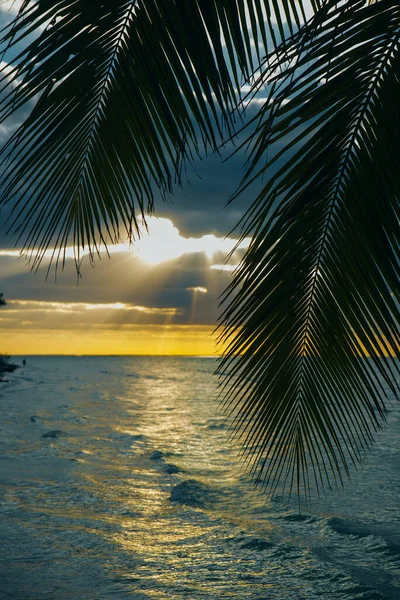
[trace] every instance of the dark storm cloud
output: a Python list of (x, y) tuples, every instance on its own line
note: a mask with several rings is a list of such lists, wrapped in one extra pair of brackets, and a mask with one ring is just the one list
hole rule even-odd
[[(226, 256), (222, 253), (213, 256), (212, 262), (206, 254), (198, 252), (183, 255), (176, 259), (151, 266), (134, 257), (132, 253), (113, 254), (111, 259), (96, 260), (94, 269), (85, 261), (82, 268), (83, 278), (78, 281), (73, 260), (67, 260), (65, 271), (57, 273), (56, 282), (53, 270), (46, 281), (46, 264), (34, 275), (24, 260), (0, 255), (0, 290), (9, 301), (10, 307), (0, 315), (8, 319), (10, 326), (22, 322), (45, 326), (51, 322), (53, 328), (77, 326), (88, 327), (104, 326), (107, 318), (110, 323), (127, 324), (163, 323), (170, 317), (175, 325), (208, 324), (214, 326), (220, 313), (219, 297), (231, 280), (231, 273), (210, 268), (211, 264), (223, 264)], [(192, 239), (212, 234), (222, 239), (235, 227), (264, 184), (260, 179), (242, 195), (227, 206), (228, 200), (236, 190), (244, 174), (246, 155), (245, 148), (241, 148), (232, 156), (235, 146), (231, 144), (223, 148), (220, 155), (211, 155), (196, 159), (187, 169), (188, 181), (183, 180), (182, 187), (176, 186), (169, 202), (163, 202), (156, 194), (155, 211), (156, 216), (170, 219), (183, 237)], [(24, 240), (17, 242), (17, 236), (6, 233), (11, 207), (5, 204), (0, 211), (0, 248), (21, 247)], [(0, 143), (4, 142), (26, 115), (30, 107), (26, 107), (23, 113), (15, 114), (0, 130)], [(55, 304), (75, 305), (77, 310), (55, 310)], [(260, 104), (256, 102), (248, 109), (248, 120), (254, 115)], [(110, 305), (109, 310), (105, 307), (90, 311), (85, 304)], [(237, 146), (249, 135), (250, 131), (241, 133), (236, 142)], [(0, 24), (11, 17), (0, 10)], [(112, 309), (111, 304), (120, 303), (131, 308)], [(240, 251), (232, 262), (237, 263), (244, 251)], [(28, 300), (39, 304), (20, 304)]]
[(237, 188), (244, 173), (244, 152), (241, 151), (230, 159), (227, 151), (222, 157), (217, 155), (208, 157), (201, 161), (197, 161), (189, 175), (189, 182), (180, 187), (176, 188), (170, 203), (158, 202), (156, 206), (156, 214), (161, 217), (166, 217), (171, 219), (185, 237), (202, 235), (206, 233), (224, 237), (236, 226), (252, 199), (251, 194), (246, 194), (227, 205), (228, 201)]
[[(73, 261), (68, 259), (64, 272), (58, 271), (56, 279), (53, 271), (46, 281), (46, 264), (35, 276), (22, 258), (0, 256), (0, 290), (10, 299), (56, 302), (85, 303), (126, 303), (138, 306), (166, 309), (171, 308), (176, 309), (173, 319), (173, 324), (210, 324), (214, 327), (220, 313), (219, 297), (231, 280), (231, 273), (210, 269), (211, 264), (223, 264), (226, 257), (221, 251), (210, 261), (204, 253), (192, 253), (156, 266), (150, 266), (135, 258), (132, 253), (113, 254), (110, 261), (105, 255), (102, 260), (96, 260), (94, 269), (85, 261), (82, 267), (83, 278), (78, 281)], [(195, 163), (193, 172), (189, 174), (190, 182), (177, 189), (170, 203), (163, 203), (160, 199), (156, 205), (156, 216), (169, 218), (178, 229), (181, 236), (196, 238), (212, 234), (222, 239), (233, 229), (258, 191), (254, 185), (245, 198), (239, 198), (224, 208), (225, 204), (238, 185), (243, 174), (245, 152), (242, 148), (236, 155), (224, 162), (228, 154), (227, 149), (222, 156), (211, 156)], [(161, 323), (165, 321), (165, 314), (121, 312), (121, 319), (126, 323)], [(63, 326), (68, 327), (78, 316), (65, 314)], [(13, 247), (13, 238), (3, 238), (2, 248)], [(244, 251), (240, 251), (232, 262), (237, 263)], [(206, 288), (207, 293), (195, 292), (194, 288)], [(30, 318), (31, 322), (37, 322), (39, 315)], [(117, 313), (110, 311), (109, 318), (113, 319)], [(83, 312), (81, 317), (84, 324), (87, 313)]]
[[(226, 207), (226, 203), (237, 188), (244, 173), (245, 157), (245, 149), (240, 149), (237, 154), (228, 158), (235, 148), (231, 143), (221, 150), (221, 156), (213, 155), (194, 160), (193, 168), (189, 165), (187, 170), (189, 182), (183, 181), (183, 187), (176, 186), (170, 202), (164, 203), (156, 193), (155, 214), (161, 217), (170, 218), (184, 236), (198, 236), (209, 232), (219, 236), (227, 235), (237, 224), (262, 187), (262, 181), (258, 181), (247, 189), (245, 193)], [(7, 248), (13, 247), (17, 240), (17, 235), (6, 234), (7, 228), (6, 222), (9, 216), (11, 207), (5, 205), (0, 211), (0, 247)], [(0, 26), (9, 23), (18, 10), (20, 3), (8, 1), (0, 7)], [(9, 134), (27, 113), (30, 107), (26, 107), (23, 113), (14, 115), (0, 131), (0, 144), (4, 142)], [(262, 105), (264, 92), (261, 90), (246, 112), (248, 122)], [(249, 135), (250, 130), (246, 130), (234, 141), (238, 145)], [(17, 50), (21, 50), (21, 47), (5, 55), (5, 60), (11, 62)], [(239, 130), (245, 122), (237, 121)], [(253, 58), (256, 65), (257, 59), (255, 48)], [(23, 244), (23, 237), (19, 243)]]
[[(173, 193), (166, 202), (161, 199), (155, 190), (155, 216), (170, 218), (182, 235), (186, 237), (195, 237), (207, 234), (214, 234), (220, 237), (227, 235), (237, 224), (247, 208), (259, 190), (259, 186), (254, 185), (244, 194), (226, 206), (229, 199), (237, 188), (244, 173), (245, 154), (243, 149), (229, 159), (229, 151), (224, 151), (223, 155), (208, 156), (201, 160), (197, 160), (192, 167), (188, 166), (188, 181), (183, 181), (182, 186), (176, 186)], [(16, 234), (8, 231), (11, 223), (10, 214), (12, 209), (11, 205), (4, 205), (0, 210), (0, 248), (13, 248), (18, 239)], [(24, 236), (22, 236), (19, 244), (24, 243)], [(235, 148), (231, 146), (231, 152)]]

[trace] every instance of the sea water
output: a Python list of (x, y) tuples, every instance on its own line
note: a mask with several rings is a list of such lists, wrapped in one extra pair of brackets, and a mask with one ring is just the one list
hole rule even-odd
[(53, 598), (57, 600), (159, 599), (328, 600), (396, 600), (400, 599), (400, 406), (391, 406), (386, 430), (378, 435), (376, 444), (340, 495), (325, 497), (300, 512), (279, 496), (269, 498), (253, 488), (237, 457), (238, 449), (229, 443), (228, 426), (216, 403), (215, 360), (210, 358), (126, 357), (28, 357), (27, 365), (8, 377), (9, 382), (0, 384), (0, 598), (24, 600)]

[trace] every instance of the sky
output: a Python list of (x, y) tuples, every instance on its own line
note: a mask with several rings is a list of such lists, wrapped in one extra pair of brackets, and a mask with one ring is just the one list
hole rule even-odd
[[(65, 269), (47, 274), (48, 261), (44, 260), (40, 269), (34, 274), (26, 258), (20, 256), (20, 243), (6, 233), (6, 210), (0, 211), (0, 292), (4, 293), (8, 305), (0, 310), (0, 353), (15, 355), (44, 354), (156, 354), (211, 355), (221, 352), (222, 346), (216, 347), (214, 331), (218, 321), (220, 296), (231, 280), (234, 267), (238, 264), (251, 239), (246, 239), (227, 261), (227, 256), (235, 246), (234, 234), (229, 235), (254, 197), (255, 187), (247, 194), (226, 206), (227, 201), (236, 188), (243, 174), (244, 150), (224, 161), (234, 148), (230, 146), (219, 156), (210, 156), (196, 162), (188, 174), (189, 182), (178, 188), (167, 203), (156, 197), (156, 216), (148, 219), (149, 234), (131, 246), (127, 242), (109, 247), (109, 258), (105, 250), (92, 268), (87, 256), (82, 265), (81, 278), (77, 278), (72, 249), (68, 249)], [(0, 141), (4, 141), (18, 122), (16, 118), (0, 130)], [(9, 1), (0, 5), (0, 26), (9, 18)], [(16, 3), (11, 9), (15, 14)]]

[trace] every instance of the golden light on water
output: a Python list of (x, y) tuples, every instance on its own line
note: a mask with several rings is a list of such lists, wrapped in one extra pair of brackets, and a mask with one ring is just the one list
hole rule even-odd
[[(160, 363), (157, 371), (146, 371), (151, 377), (140, 379), (131, 379), (117, 405), (124, 404), (124, 424), (115, 417), (107, 425), (115, 428), (117, 440), (132, 437), (132, 447), (115, 457), (116, 464), (130, 466), (121, 480), (108, 481), (108, 465), (101, 466), (101, 473), (94, 482), (97, 497), (107, 496), (115, 509), (108, 539), (127, 559), (127, 566), (119, 571), (121, 580), (132, 581), (149, 597), (166, 598), (170, 590), (183, 581), (190, 582), (190, 597), (196, 598), (199, 593), (212, 598), (218, 584), (223, 586), (227, 567), (231, 576), (238, 577), (243, 566), (240, 561), (232, 562), (226, 542), (228, 527), (251, 527), (251, 517), (246, 513), (249, 500), (256, 507), (264, 508), (265, 500), (246, 488), (247, 502), (241, 503), (225, 494), (225, 489), (234, 490), (241, 472), (238, 464), (232, 460), (226, 433), (222, 427), (224, 417), (216, 411), (213, 399), (216, 393), (216, 380), (207, 378), (200, 372), (190, 371), (190, 375), (179, 370), (179, 363)], [(206, 500), (205, 509), (172, 500), (171, 494), (175, 487), (187, 480), (199, 482), (211, 496)], [(257, 522), (258, 535), (268, 536), (273, 529), (267, 520), (261, 524)], [(171, 463), (180, 469), (178, 473), (170, 475), (165, 469)], [(137, 393), (143, 401), (138, 408)], [(133, 465), (130, 458), (131, 451), (135, 458)]]

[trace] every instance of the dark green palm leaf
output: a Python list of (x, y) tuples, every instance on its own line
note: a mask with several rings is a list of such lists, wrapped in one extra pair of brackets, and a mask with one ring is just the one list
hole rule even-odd
[[(222, 389), (226, 409), (234, 415), (234, 430), (243, 443), (244, 456), (251, 462), (256, 480), (273, 490), (278, 486), (301, 489), (307, 494), (311, 487), (335, 487), (342, 483), (342, 472), (348, 473), (350, 463), (357, 463), (385, 416), (387, 396), (399, 394), (399, 361), (400, 344), (399, 293), (400, 123), (398, 104), (400, 96), (400, 10), (397, 2), (380, 2), (368, 5), (350, 1), (342, 5), (327, 2), (323, 19), (319, 13), (267, 62), (261, 78), (272, 86), (270, 105), (263, 107), (255, 121), (257, 133), (252, 135), (250, 165), (242, 190), (253, 180), (265, 175), (267, 183), (242, 222), (243, 235), (253, 235), (253, 241), (226, 294), (230, 300), (222, 319), (222, 338), (230, 344), (219, 369), (227, 376)], [(260, 167), (264, 156), (278, 147), (273, 157)], [(282, 75), (273, 74), (285, 67)]]

